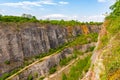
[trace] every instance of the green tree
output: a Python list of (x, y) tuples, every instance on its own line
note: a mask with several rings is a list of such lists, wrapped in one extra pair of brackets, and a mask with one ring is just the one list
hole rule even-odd
[(110, 8), (112, 11), (111, 15), (114, 16), (120, 16), (120, 0), (116, 0), (115, 4), (110, 7)]
[(0, 17), (2, 17), (2, 14), (0, 14)]

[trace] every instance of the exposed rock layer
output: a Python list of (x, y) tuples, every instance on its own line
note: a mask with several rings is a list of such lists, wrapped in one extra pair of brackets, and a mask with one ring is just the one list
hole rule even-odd
[[(40, 77), (49, 75), (49, 71), (52, 67), (57, 66), (58, 66), (61, 60), (70, 56), (71, 56), (75, 49), (76, 49), (83, 52), (87, 51), (89, 48), (95, 46), (96, 43), (88, 43), (90, 44), (80, 45), (78, 47), (74, 46), (76, 47), (70, 47), (65, 49), (61, 52), (59, 52), (59, 53), (49, 57), (46, 58), (48, 59), (46, 59), (41, 62), (39, 62), (35, 64), (24, 70), (17, 75), (11, 78), (10, 80), (28, 80), (29, 76), (32, 76), (33, 80), (36, 80)], [(81, 50), (85, 49), (84, 50), (84, 51)], [(37, 77), (36, 75), (37, 73)]]
[[(100, 26), (94, 26), (96, 25), (88, 26), (83, 26), (83, 27), (79, 26), (72, 27), (72, 29), (73, 30), (69, 31), (68, 27), (61, 27), (57, 25), (47, 25), (44, 27), (43, 27), (39, 25), (34, 23), (35, 24), (22, 24), (18, 27), (24, 26), (26, 27), (18, 29), (18, 31), (14, 30), (13, 25), (9, 24), (0, 24), (0, 74), (2, 74), (6, 72), (10, 71), (22, 65), (25, 58), (26, 58), (38, 55), (39, 54), (47, 52), (51, 49), (57, 48), (59, 46), (67, 42), (67, 41), (73, 39), (70, 37), (86, 33), (95, 32), (99, 32)], [(4, 62), (10, 62), (10, 64), (9, 65)], [(15, 23), (14, 25), (16, 25)], [(85, 27), (85, 31), (84, 28)], [(86, 30), (87, 28), (87, 32)]]

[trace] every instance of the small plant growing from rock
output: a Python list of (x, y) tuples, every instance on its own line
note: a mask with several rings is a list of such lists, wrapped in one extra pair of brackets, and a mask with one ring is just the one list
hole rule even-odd
[(67, 80), (67, 77), (65, 73), (62, 73), (62, 80)]
[(56, 67), (55, 66), (51, 68), (50, 67), (49, 73), (52, 74), (55, 72), (56, 72)]
[(36, 73), (38, 72), (34, 73), (34, 75), (37, 79), (38, 76), (38, 73)]
[(33, 76), (31, 75), (29, 75), (27, 79), (28, 80), (33, 80)]
[(7, 59), (4, 63), (8, 65), (10, 64), (10, 61), (8, 60)]
[(42, 80), (46, 77), (42, 76), (38, 79), (41, 80)]

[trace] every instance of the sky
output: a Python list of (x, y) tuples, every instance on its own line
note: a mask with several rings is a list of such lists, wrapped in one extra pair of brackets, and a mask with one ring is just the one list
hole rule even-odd
[(110, 10), (109, 7), (116, 1), (114, 0), (0, 0), (0, 14), (5, 15), (11, 15), (20, 16), (24, 13), (26, 14), (30, 14), (34, 16), (36, 16), (37, 19), (53, 19), (62, 20), (60, 19), (69, 20), (77, 20), (82, 22), (82, 21), (86, 22), (87, 20), (87, 22), (92, 21), (99, 22), (104, 21), (104, 19), (105, 15), (104, 15), (107, 11), (109, 14)]

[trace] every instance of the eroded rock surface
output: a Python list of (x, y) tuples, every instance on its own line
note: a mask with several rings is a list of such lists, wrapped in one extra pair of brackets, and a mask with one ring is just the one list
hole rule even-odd
[[(15, 76), (10, 79), (11, 80), (27, 80), (29, 76), (32, 76), (33, 80), (36, 80), (40, 77), (49, 75), (49, 71), (52, 67), (57, 66), (58, 66), (61, 60), (68, 57), (72, 55), (72, 54), (76, 48), (77, 47), (70, 47), (63, 50), (64, 51), (57, 53), (59, 54), (56, 54), (53, 56), (48, 57), (48, 58), (41, 62), (39, 62), (22, 71), (22, 72)], [(87, 49), (88, 49), (91, 47), (95, 46), (97, 44), (95, 43), (91, 43), (87, 44), (78, 46), (80, 47), (76, 49), (81, 51), (84, 52), (86, 51), (82, 51), (84, 48), (87, 52)], [(87, 48), (86, 50), (86, 46)], [(37, 73), (37, 77), (36, 75)]]
[[(33, 23), (35, 24), (28, 24), (24, 25), (22, 24), (21, 23), (20, 28), (21, 26), (25, 28), (21, 28), (17, 30), (19, 31), (15, 31), (11, 24), (0, 24), (0, 75), (2, 75), (4, 73), (11, 71), (16, 68), (22, 65), (24, 61), (25, 58), (30, 58), (30, 57), (38, 55), (42, 53), (49, 52), (50, 49), (54, 49), (62, 45), (70, 40), (70, 35), (68, 34), (71, 34), (71, 36), (76, 36), (85, 33), (83, 29), (83, 27), (79, 26), (73, 27), (72, 32), (73, 33), (69, 33), (69, 29), (66, 28), (68, 27), (61, 27), (57, 25), (47, 25), (43, 27), (40, 25)], [(87, 26), (88, 31), (89, 33), (94, 32), (99, 32), (100, 26)], [(13, 24), (17, 27), (19, 25)]]

